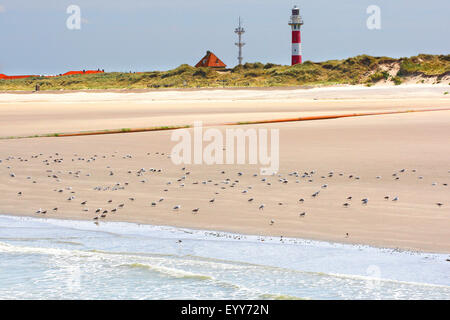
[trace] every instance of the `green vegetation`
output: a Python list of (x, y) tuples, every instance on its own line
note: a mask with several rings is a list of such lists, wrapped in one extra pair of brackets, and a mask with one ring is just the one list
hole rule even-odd
[[(450, 55), (428, 55), (422, 54), (414, 57), (397, 59), (386, 57), (374, 57), (363, 55), (343, 60), (332, 60), (318, 63), (307, 61), (300, 65), (292, 66), (285, 66), (268, 63), (249, 63), (226, 70), (216, 70), (208, 68), (197, 68), (187, 65), (182, 65), (175, 69), (163, 72), (158, 71), (138, 73), (117, 73), (117, 72), (98, 74), (77, 75), (49, 78), (42, 77), (10, 80), (0, 80), (0, 90), (4, 91), (13, 90), (34, 90), (36, 84), (40, 85), (41, 90), (132, 89), (191, 88), (250, 87), (302, 86), (317, 86), (347, 84), (364, 84), (369, 86), (380, 81), (391, 81), (398, 85), (411, 76), (438, 77), (437, 82), (443, 77), (450, 75)], [(399, 70), (398, 73), (392, 70)]]

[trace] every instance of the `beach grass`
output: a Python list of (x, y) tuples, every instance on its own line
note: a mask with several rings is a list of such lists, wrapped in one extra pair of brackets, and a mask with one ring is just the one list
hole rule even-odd
[[(303, 86), (318, 86), (368, 84), (373, 84), (382, 81), (392, 81), (396, 86), (411, 76), (436, 77), (441, 78), (450, 74), (450, 55), (430, 55), (422, 54), (414, 57), (397, 59), (386, 57), (375, 57), (363, 55), (341, 60), (331, 60), (323, 62), (316, 62), (306, 61), (302, 64), (291, 66), (278, 65), (271, 63), (249, 63), (229, 69), (219, 70), (208, 68), (197, 68), (184, 64), (175, 69), (167, 71), (156, 71), (137, 73), (128, 73), (112, 72), (95, 74), (75, 75), (49, 78), (43, 77), (28, 78), (11, 80), (0, 80), (0, 91), (32, 91), (38, 83), (41, 91), (52, 90), (95, 90), (118, 89), (152, 89), (175, 88), (270, 87)], [(395, 66), (399, 70), (394, 74), (389, 74), (386, 70)]]

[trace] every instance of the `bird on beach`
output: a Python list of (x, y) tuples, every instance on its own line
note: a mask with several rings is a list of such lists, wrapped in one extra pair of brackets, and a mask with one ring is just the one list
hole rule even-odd
[(259, 210), (263, 210), (265, 206), (266, 205), (262, 204), (259, 206)]
[(398, 198), (397, 196), (393, 198), (392, 201), (398, 201), (399, 200), (399, 196)]
[(215, 198), (212, 199), (208, 201), (211, 203), (214, 203), (215, 202)]
[(182, 207), (179, 205), (175, 205), (177, 206), (174, 206), (173, 210), (178, 210)]
[(305, 217), (306, 216), (306, 212), (303, 212), (298, 215), (301, 217)]
[(270, 225), (272, 225), (276, 222), (273, 220), (274, 219), (270, 220)]
[(196, 208), (191, 211), (194, 213), (198, 213), (199, 212), (199, 208)]
[(255, 198), (252, 198), (248, 199), (248, 202), (252, 202), (254, 199)]
[(350, 204), (348, 203), (344, 203), (343, 206), (346, 207), (350, 206)]
[(368, 202), (368, 198), (364, 198), (361, 200), (364, 205), (366, 205)]
[(443, 206), (443, 203), (439, 202), (435, 204), (439, 207)]

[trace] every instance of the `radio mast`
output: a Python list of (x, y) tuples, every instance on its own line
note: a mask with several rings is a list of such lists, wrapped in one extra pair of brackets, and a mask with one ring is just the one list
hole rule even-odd
[(235, 43), (236, 47), (237, 45), (239, 49), (238, 61), (240, 66), (241, 65), (242, 65), (243, 58), (242, 53), (242, 47), (247, 43), (242, 42), (242, 36), (245, 32), (245, 30), (242, 26), (241, 23), (241, 19), (239, 16), (239, 24), (238, 28), (235, 29), (235, 32), (238, 36), (238, 42)]

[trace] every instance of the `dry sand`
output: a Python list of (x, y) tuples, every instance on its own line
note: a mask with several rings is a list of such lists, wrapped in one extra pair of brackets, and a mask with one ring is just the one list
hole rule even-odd
[[(187, 165), (186, 171), (172, 163), (168, 156), (174, 143), (170, 141), (171, 131), (79, 137), (0, 140), (0, 213), (74, 219), (94, 219), (97, 207), (109, 212), (99, 221), (124, 221), (205, 229), (365, 244), (377, 246), (450, 253), (450, 201), (448, 185), (450, 181), (450, 111), (437, 111), (315, 121), (244, 126), (239, 128), (280, 128), (280, 173), (289, 183), (281, 183), (278, 176), (270, 176), (262, 183), (258, 165)], [(342, 89), (225, 91), (165, 92), (125, 94), (78, 94), (0, 95), (0, 136), (21, 136), (43, 133), (139, 127), (158, 125), (190, 124), (195, 120), (215, 123), (355, 112), (402, 110), (449, 107), (449, 97), (443, 94), (448, 87), (413, 87), (388, 88), (348, 88)], [(110, 210), (122, 203), (126, 206), (113, 214)], [(236, 182), (234, 187), (222, 182), (228, 178)], [(40, 208), (47, 210), (46, 215), (34, 213)], [(367, 206), (361, 203), (361, 198), (370, 198)], [(310, 196), (319, 189), (321, 193), (315, 199)], [(136, 173), (141, 168), (147, 169), (140, 177)], [(310, 177), (302, 177), (303, 173), (315, 171)], [(162, 169), (162, 172), (149, 172), (149, 168)], [(200, 208), (198, 215), (191, 212), (193, 208)], [(173, 210), (174, 205), (181, 205), (180, 211)], [(299, 172), (298, 178), (288, 173)], [(266, 204), (264, 210), (257, 209), (262, 204)], [(120, 188), (112, 190), (118, 182)], [(399, 201), (391, 201), (396, 195)], [(342, 207), (347, 201), (350, 207)]]

